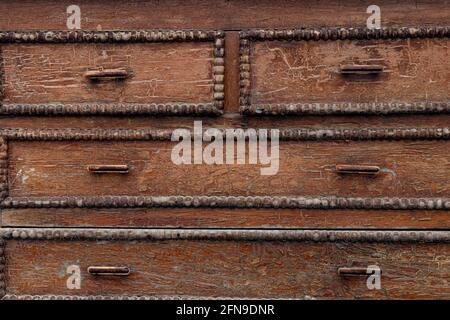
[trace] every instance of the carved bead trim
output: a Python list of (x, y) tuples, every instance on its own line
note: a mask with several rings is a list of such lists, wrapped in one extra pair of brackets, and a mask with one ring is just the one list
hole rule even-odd
[[(318, 140), (316, 141), (329, 140), (446, 140), (450, 139), (450, 127), (442, 128), (336, 128), (327, 129), (313, 128), (279, 128), (279, 136), (281, 140), (303, 141)], [(171, 140), (172, 129), (91, 129), (69, 128), (47, 129), (11, 128), (0, 128), (0, 136), (12, 140), (25, 140), (29, 141), (38, 140), (46, 141), (59, 140), (94, 140), (98, 141), (109, 140)], [(261, 137), (268, 136), (270, 140), (270, 136), (267, 129), (256, 129), (254, 134), (249, 133)], [(249, 134), (243, 129), (234, 129), (233, 136), (238, 137)], [(227, 130), (221, 129), (224, 138), (230, 134)]]
[(210, 41), (214, 40), (218, 37), (224, 37), (224, 31), (176, 30), (133, 30), (111, 31), (52, 31), (41, 30), (39, 31), (0, 31), (0, 43), (122, 43), (145, 42), (165, 42), (188, 41)]
[(450, 102), (429, 102), (407, 103), (393, 103), (389, 102), (387, 103), (303, 103), (281, 104), (259, 104), (253, 105), (245, 104), (241, 104), (241, 112), (250, 115), (300, 115), (304, 114), (317, 115), (348, 114), (377, 114), (381, 115), (394, 114), (407, 114), (411, 113), (416, 114), (450, 113)]
[[(120, 116), (129, 115), (201, 115), (205, 114), (212, 115), (218, 115), (222, 114), (223, 104), (216, 102), (210, 103), (171, 103), (159, 104), (155, 103), (149, 104), (122, 103), (118, 104), (93, 103), (71, 104), (6, 104), (0, 105), (0, 114), (7, 115), (50, 115), (54, 116), (63, 115), (116, 115)], [(219, 87), (214, 87), (214, 91), (220, 89)], [(214, 79), (218, 78), (214, 75)]]
[(69, 228), (2, 228), (0, 233), (5, 239), (28, 240), (131, 240), (154, 241), (164, 240), (217, 241), (304, 241), (327, 242), (450, 242), (450, 231), (368, 231), (316, 230), (267, 230), (245, 229), (91, 229)]
[(213, 74), (213, 82), (214, 88), (213, 92), (214, 104), (216, 110), (222, 110), (224, 106), (224, 96), (225, 98), (224, 89), (224, 73), (225, 69), (224, 58), (224, 39), (223, 34), (222, 37), (215, 38), (214, 47)]
[(241, 38), (240, 43), (240, 107), (242, 113), (246, 107), (251, 105), (250, 101), (251, 93), (251, 75), (250, 52), (250, 40)]
[(310, 40), (314, 41), (323, 40), (352, 40), (387, 39), (422, 38), (439, 38), (450, 37), (450, 26), (434, 27), (391, 27), (378, 29), (356, 28), (305, 28), (280, 30), (270, 29), (259, 29), (244, 31), (240, 32), (241, 38), (255, 40), (302, 40), (306, 41)]
[(256, 208), (311, 209), (343, 209), (400, 210), (450, 210), (450, 198), (410, 198), (388, 197), (339, 197), (335, 196), (315, 197), (291, 196), (62, 196), (60, 197), (7, 197), (1, 204), (1, 208), (142, 208), (165, 207), (222, 208)]
[(0, 138), (0, 201), (8, 196), (8, 155), (7, 142), (5, 138), (1, 137)]
[(251, 41), (278, 40), (294, 41), (341, 40), (395, 39), (410, 38), (439, 38), (450, 37), (450, 26), (444, 27), (392, 28), (386, 28), (373, 30), (365, 28), (331, 28), (309, 29), (305, 28), (299, 29), (277, 30), (255, 30), (243, 31), (239, 34), (241, 38), (240, 45), (240, 110), (243, 114), (252, 115), (295, 115), (310, 114), (315, 115), (348, 114), (413, 114), (450, 113), (450, 106), (448, 101), (438, 102), (400, 103), (296, 103), (274, 104), (251, 104), (251, 65), (250, 61)]

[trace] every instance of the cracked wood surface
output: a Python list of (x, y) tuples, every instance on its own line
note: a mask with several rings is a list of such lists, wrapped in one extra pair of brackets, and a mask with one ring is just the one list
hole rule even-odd
[[(2, 46), (3, 68), (3, 103), (81, 103), (85, 102), (122, 103), (201, 103), (213, 101), (213, 43), (184, 42), (180, 43), (88, 44), (15, 44)], [(113, 69), (126, 70), (130, 75), (128, 79), (107, 81), (93, 81), (85, 77), (85, 72)], [(189, 70), (185, 69), (189, 64)]]
[[(261, 176), (260, 170), (264, 165), (247, 164), (195, 165), (175, 165), (171, 160), (172, 147), (177, 143), (168, 141), (80, 141), (9, 141), (9, 197), (124, 195), (218, 195), (229, 196), (266, 195), (333, 196), (390, 197), (449, 197), (448, 180), (450, 165), (448, 158), (449, 141), (417, 141), (281, 141), (279, 154), (280, 160), (278, 174), (271, 176)], [(358, 164), (375, 165), (382, 168), (377, 176), (342, 175), (336, 172), (336, 164)], [(88, 172), (87, 165), (129, 165), (129, 174), (110, 174), (96, 175)]]
[[(449, 280), (450, 248), (447, 244), (374, 244), (287, 242), (185, 241), (126, 242), (120, 241), (31, 241), (9, 240), (6, 245), (8, 294), (36, 294), (95, 295), (110, 294), (133, 295), (181, 295), (246, 297), (259, 298), (301, 298), (307, 296), (318, 298), (450, 298)], [(381, 290), (367, 290), (366, 277), (339, 277), (336, 269), (345, 266), (364, 266), (377, 265), (382, 269)], [(92, 277), (85, 270), (91, 265), (129, 266), (132, 274), (124, 278)], [(66, 286), (67, 278), (66, 269), (71, 264), (79, 265), (82, 271), (81, 290), (68, 290)]]
[[(312, 102), (335, 103), (403, 102), (448, 101), (450, 89), (449, 40), (445, 39), (401, 39), (397, 40), (292, 41), (264, 41), (250, 42), (251, 86), (251, 104), (307, 103)], [(376, 65), (381, 65), (384, 69), (380, 75), (341, 75), (338, 69), (343, 65)]]
[[(213, 6), (210, 0), (168, 0), (162, 1), (146, 0), (119, 1), (115, 0), (77, 0), (82, 16), (81, 28), (88, 30), (128, 29), (174, 29), (216, 29), (277, 28), (286, 28), (304, 25), (321, 27), (326, 26), (366, 26), (366, 21), (369, 16), (366, 12), (368, 6), (372, 5), (374, 1), (362, 0), (332, 1), (328, 0), (285, 0), (281, 3), (270, 0), (215, 0)], [(6, 30), (21, 29), (59, 29), (66, 28), (66, 8), (74, 3), (68, 0), (28, 0), (18, 2), (3, 0), (0, 3), (0, 29)], [(399, 25), (447, 25), (450, 12), (448, 0), (378, 0), (376, 4), (382, 8), (382, 24), (386, 26)], [(33, 18), (29, 19), (32, 12)]]

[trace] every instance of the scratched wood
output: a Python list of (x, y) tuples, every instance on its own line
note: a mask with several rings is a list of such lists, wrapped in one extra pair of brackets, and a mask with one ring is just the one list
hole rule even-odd
[(219, 209), (179, 208), (167, 209), (153, 208), (143, 209), (137, 208), (117, 209), (113, 208), (101, 209), (77, 208), (29, 209), (13, 208), (15, 209), (3, 209), (2, 222), (3, 227), (86, 227), (140, 228), (237, 228), (284, 229), (296, 228), (311, 229), (321, 229), (325, 228), (334, 229), (435, 229), (446, 230), (450, 229), (449, 211), (431, 210), (424, 211), (418, 210), (358, 210), (284, 209)]
[[(130, 294), (246, 297), (251, 298), (307, 298), (383, 298), (387, 299), (410, 298), (426, 299), (433, 298), (450, 299), (450, 247), (446, 244), (387, 244), (283, 242), (189, 241), (128, 242), (62, 241), (15, 241), (8, 241), (5, 249), (7, 261), (7, 294), (54, 294), (75, 295)], [(381, 290), (368, 290), (365, 277), (338, 277), (337, 268), (347, 266), (377, 265), (382, 269)], [(121, 278), (95, 277), (86, 273), (88, 266), (128, 266), (131, 270), (131, 275)], [(81, 267), (81, 288), (77, 290), (67, 290), (67, 267), (74, 264)]]
[[(357, 102), (403, 102), (448, 101), (450, 90), (449, 39), (401, 39), (399, 40), (357, 40), (335, 41), (265, 41), (252, 43), (251, 58), (252, 81), (251, 104), (319, 102), (334, 103)], [(339, 70), (342, 65), (379, 65), (384, 67), (384, 71), (379, 75), (342, 75)]]
[[(449, 196), (448, 181), (450, 163), (448, 159), (449, 141), (281, 141), (279, 149), (279, 168), (275, 175), (261, 175), (260, 169), (270, 167), (262, 164), (249, 164), (247, 155), (245, 164), (217, 164), (177, 165), (172, 162), (171, 155), (176, 142), (166, 141), (102, 141), (63, 142), (53, 141), (9, 141), (9, 172), (10, 196), (132, 195), (255, 195), (364, 196), (368, 197), (387, 196), (420, 197)], [(343, 175), (336, 172), (336, 164), (350, 164), (375, 165), (380, 167), (380, 173), (375, 176)], [(129, 174), (92, 174), (87, 169), (87, 165), (129, 165)]]
[[(135, 129), (152, 127), (157, 128), (193, 128), (194, 121), (202, 121), (203, 127), (226, 128), (290, 128), (294, 127), (317, 128), (406, 128), (415, 127), (419, 128), (440, 127), (447, 127), (450, 122), (450, 115), (446, 114), (434, 115), (413, 115), (365, 116), (360, 115), (344, 116), (313, 116), (309, 115), (282, 117), (267, 116), (261, 117), (245, 116), (235, 113), (228, 113), (221, 117), (202, 117), (144, 116), (116, 117), (94, 116), (86, 117), (72, 116), (63, 118), (26, 116), (12, 117), (0, 116), (0, 127), (39, 128), (128, 128)], [(234, 104), (232, 108), (237, 109), (240, 105)]]
[[(213, 77), (212, 73), (213, 57), (213, 43), (194, 43), (186, 42), (184, 43), (87, 44), (21, 44), (7, 45), (2, 48), (3, 64), (3, 102), (7, 103), (98, 102), (130, 103), (213, 102)], [(108, 81), (92, 81), (84, 76), (87, 71), (96, 71), (104, 69), (123, 69), (132, 74), (128, 79)], [(189, 64), (189, 70), (185, 69)]]
[[(212, 6), (210, 0), (134, 0), (130, 1), (106, 0), (78, 0), (76, 4), (81, 8), (81, 27), (88, 30), (127, 29), (170, 29), (174, 28), (183, 29), (197, 28), (202, 29), (228, 29), (233, 30), (251, 28), (283, 28), (303, 26), (340, 26), (365, 27), (368, 16), (366, 12), (368, 6), (375, 4), (369, 0), (351, 0), (341, 1), (317, 0), (313, 2), (306, 0), (286, 0), (279, 2), (268, 0), (216, 0)], [(0, 2), (0, 29), (6, 30), (19, 29), (66, 29), (66, 7), (75, 3), (68, 0), (27, 0), (18, 2), (4, 0)], [(447, 25), (450, 12), (450, 6), (447, 0), (379, 0), (375, 2), (381, 9), (383, 26), (402, 25)]]

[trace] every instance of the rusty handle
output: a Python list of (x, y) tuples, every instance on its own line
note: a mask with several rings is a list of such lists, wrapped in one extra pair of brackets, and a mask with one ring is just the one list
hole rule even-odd
[(90, 80), (94, 81), (105, 80), (122, 80), (127, 78), (130, 76), (130, 72), (126, 70), (122, 69), (103, 69), (101, 70), (92, 70), (85, 72), (84, 76)]
[(381, 65), (343, 65), (341, 66), (340, 67), (340, 73), (344, 75), (375, 75), (380, 74), (384, 71), (384, 67)]
[(340, 164), (336, 165), (336, 172), (340, 174), (351, 174), (370, 175), (377, 175), (380, 171), (380, 167), (376, 166), (368, 165), (349, 165)]
[(129, 172), (129, 168), (128, 165), (87, 165), (87, 170), (92, 173), (102, 174), (107, 173), (114, 173), (125, 174)]
[(119, 266), (120, 267), (114, 266), (89, 266), (87, 270), (90, 275), (97, 276), (128, 276), (130, 273), (130, 269), (129, 267)]
[(341, 267), (339, 268), (338, 269), (338, 275), (343, 276), (367, 276), (373, 273), (371, 271), (368, 267)]

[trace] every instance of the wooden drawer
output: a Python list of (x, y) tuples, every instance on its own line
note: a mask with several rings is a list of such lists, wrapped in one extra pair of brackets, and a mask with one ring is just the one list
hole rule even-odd
[(271, 30), (241, 32), (241, 112), (258, 115), (293, 114), (349, 114), (432, 113), (449, 112), (450, 73), (448, 28), (407, 28), (378, 30), (348, 29), (331, 29)]
[(183, 114), (220, 113), (223, 107), (224, 71), (223, 54), (223, 32), (183, 31), (153, 32), (149, 31), (117, 32), (19, 32), (2, 48), (3, 68), (3, 105), (0, 111), (4, 114), (68, 114)]
[[(31, 138), (27, 141), (11, 139), (8, 143), (9, 197), (122, 196), (247, 196), (370, 197), (425, 197), (449, 197), (448, 180), (450, 169), (448, 154), (450, 143), (444, 136), (439, 140), (393, 140), (386, 134), (385, 139), (368, 141), (322, 139), (314, 141), (289, 139), (280, 141), (278, 171), (273, 175), (261, 175), (260, 169), (270, 165), (256, 164), (176, 164), (171, 161), (172, 150), (177, 142), (167, 141), (171, 136), (156, 138), (142, 136), (136, 142), (131, 131), (116, 135), (115, 131), (106, 131), (99, 136), (82, 141), (58, 134), (58, 129), (54, 134), (67, 141), (44, 141), (51, 137)], [(103, 173), (95, 169), (99, 166), (117, 166), (117, 171)], [(444, 200), (440, 207), (447, 208)], [(71, 134), (69, 130), (60, 130)], [(423, 208), (430, 207), (426, 203)]]
[[(15, 298), (26, 295), (36, 296), (49, 295), (98, 296), (173, 296), (258, 298), (450, 298), (450, 249), (448, 232), (376, 232), (288, 231), (172, 230), (155, 230), (21, 229), (3, 229), (3, 235), (7, 240), (5, 250), (6, 270), (5, 274), (7, 298)], [(367, 266), (377, 266), (381, 271), (381, 289), (369, 290), (367, 286)], [(79, 289), (66, 285), (74, 266), (79, 267), (81, 275)], [(106, 276), (107, 269), (97, 267), (118, 267), (122, 275)], [(348, 273), (357, 272), (356, 276)], [(350, 239), (357, 242), (346, 242)]]

